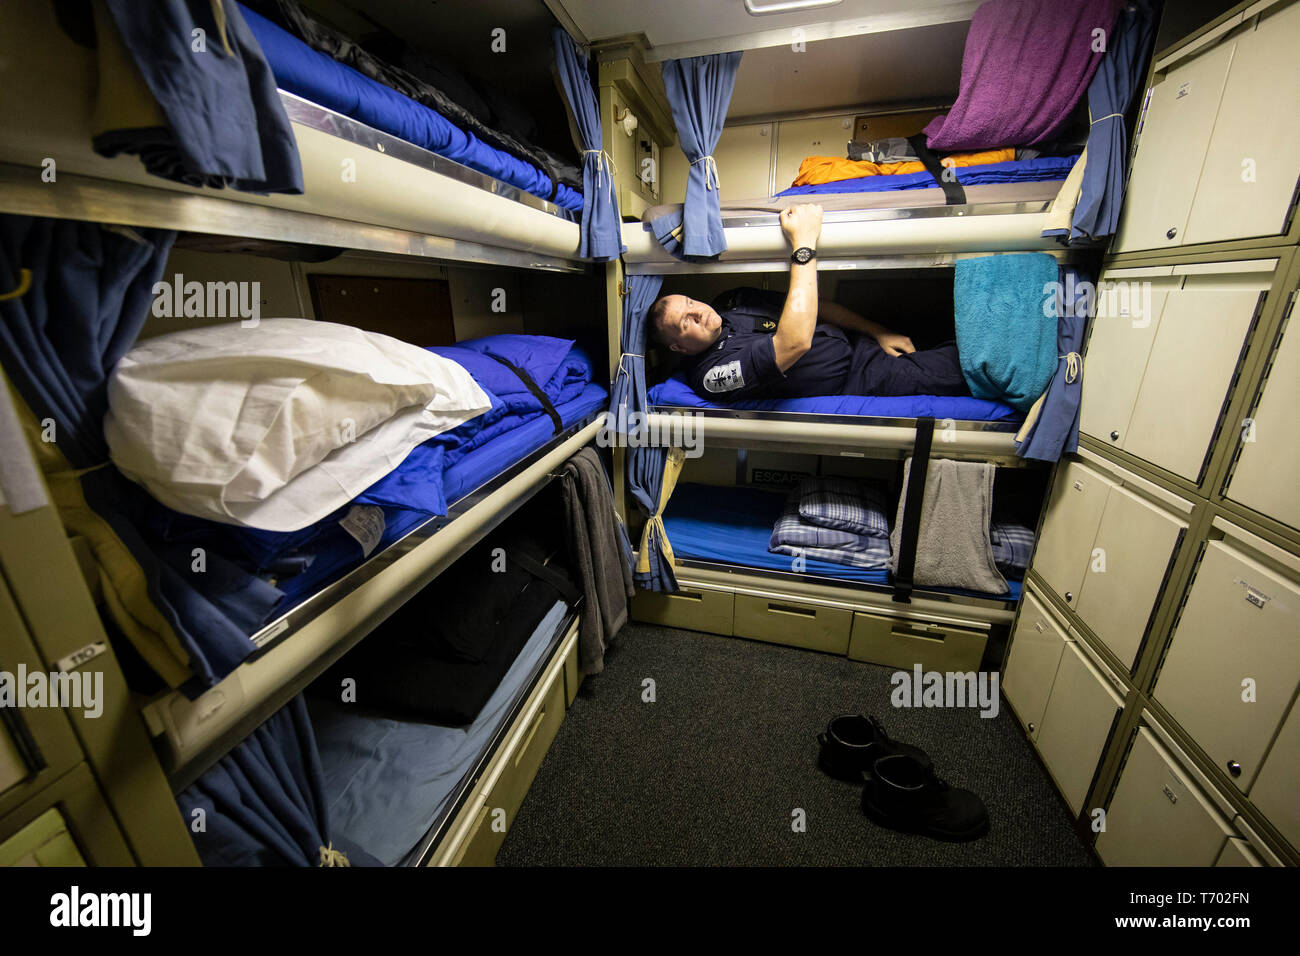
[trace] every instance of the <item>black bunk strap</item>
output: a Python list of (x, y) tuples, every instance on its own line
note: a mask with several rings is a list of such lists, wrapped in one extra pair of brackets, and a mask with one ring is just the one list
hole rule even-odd
[[(911, 145), (918, 158), (944, 191), (946, 205), (961, 205), (967, 202), (963, 187), (956, 179), (955, 169), (951, 170), (941, 164), (938, 156), (927, 147), (925, 133), (920, 133), (907, 138), (907, 142)], [(946, 177), (945, 173), (949, 174), (951, 178)]]
[(510, 557), (522, 568), (534, 577), (551, 585), (568, 604), (573, 605), (578, 601), (580, 595), (571, 578), (558, 570), (534, 559), (520, 550), (516, 550)]
[(895, 588), (892, 600), (901, 603), (910, 603), (910, 595), (913, 589), (913, 577), (919, 532), (935, 419), (931, 417), (917, 418), (915, 443), (905, 495), (897, 568), (894, 577)]
[(509, 360), (488, 350), (485, 354), (509, 368), (523, 383), (540, 402), (544, 410), (552, 420), (554, 428), (554, 435), (559, 435), (563, 430), (562, 420), (550, 399), (526, 371)]

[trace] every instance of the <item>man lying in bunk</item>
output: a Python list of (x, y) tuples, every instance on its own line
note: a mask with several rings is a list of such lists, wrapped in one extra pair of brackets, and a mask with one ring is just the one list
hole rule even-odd
[(684, 357), (683, 374), (695, 392), (710, 402), (840, 395), (969, 395), (961, 372), (956, 345), (950, 341), (930, 350), (917, 351), (908, 337), (896, 334), (840, 305), (818, 299), (815, 250), (822, 224), (822, 207), (813, 203), (785, 209), (780, 216), (782, 231), (793, 247), (789, 294), (744, 287), (720, 295), (711, 306), (679, 294), (665, 295), (653, 303), (646, 317), (652, 339)]

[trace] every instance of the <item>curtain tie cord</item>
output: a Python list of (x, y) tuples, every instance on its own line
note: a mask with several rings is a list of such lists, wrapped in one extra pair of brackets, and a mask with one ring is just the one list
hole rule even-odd
[(344, 853), (333, 848), (331, 841), (328, 847), (322, 845), (319, 849), (321, 867), (351, 867), (350, 862)]
[(226, 53), (231, 56), (235, 55), (228, 38), (227, 23), (227, 14), (222, 0), (209, 0), (221, 41)]
[(1072, 352), (1058, 357), (1066, 360), (1066, 373), (1065, 382), (1069, 385), (1078, 379), (1081, 368), (1081, 355), (1077, 352)]
[(624, 359), (629, 358), (640, 358), (644, 360), (644, 354), (634, 353), (622, 352), (619, 361), (619, 372), (627, 371), (624, 367)]
[(608, 188), (611, 204), (614, 200), (614, 183), (613, 178), (617, 173), (617, 168), (611, 155), (606, 150), (582, 150), (584, 157), (590, 154), (596, 156), (597, 183), (600, 181), (600, 173), (608, 166)]
[(706, 189), (711, 191), (719, 187), (720, 181), (716, 161), (712, 155), (707, 155), (699, 158), (691, 163), (692, 166), (701, 163), (705, 163), (705, 179)]
[(1123, 113), (1111, 113), (1090, 122), (1090, 126), (1094, 125), (1108, 119), (1116, 117), (1122, 117)]
[(0, 294), (0, 301), (6, 301), (16, 299), (22, 297), (30, 289), (32, 278), (32, 274), (30, 270), (26, 268), (20, 268), (18, 285), (14, 290)]

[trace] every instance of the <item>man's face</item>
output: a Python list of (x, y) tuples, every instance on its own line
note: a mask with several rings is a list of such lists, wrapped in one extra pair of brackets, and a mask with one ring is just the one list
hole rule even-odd
[(671, 295), (661, 322), (661, 328), (671, 350), (691, 355), (700, 353), (712, 346), (720, 334), (722, 320), (718, 313), (706, 304), (682, 295)]

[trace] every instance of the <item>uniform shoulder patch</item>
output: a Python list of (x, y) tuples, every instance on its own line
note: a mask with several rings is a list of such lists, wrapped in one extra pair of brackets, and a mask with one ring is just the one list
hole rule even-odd
[(745, 386), (740, 360), (733, 361), (712, 367), (704, 376), (704, 387), (711, 392), (727, 392), (741, 388)]

